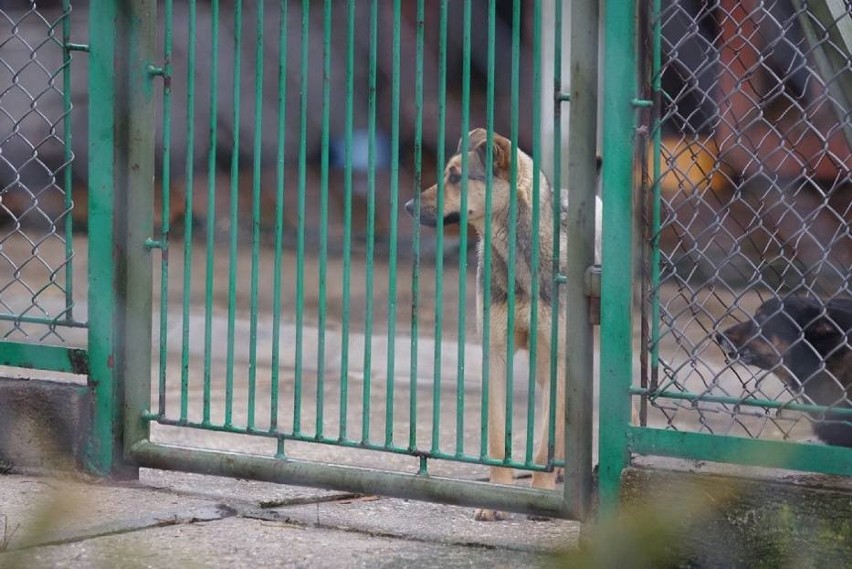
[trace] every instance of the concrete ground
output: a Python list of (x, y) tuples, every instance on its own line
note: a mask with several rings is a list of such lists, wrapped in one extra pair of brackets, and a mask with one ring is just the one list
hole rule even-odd
[[(476, 522), (470, 508), (141, 468), (139, 481), (120, 483), (99, 481), (78, 476), (49, 477), (19, 469), (0, 475), (0, 569), (23, 567), (495, 567), (545, 564), (554, 552), (577, 543), (579, 523), (561, 520), (535, 521), (518, 514), (496, 523)], [(189, 360), (186, 408), (190, 421), (202, 418), (204, 353), (203, 255), (196, 256), (191, 287), (190, 340), (185, 349), (181, 343), (183, 274), (180, 259), (173, 260), (165, 343), (167, 348), (165, 398), (166, 417), (177, 418), (181, 407), (181, 357), (186, 349)], [(378, 274), (375, 289), (371, 411), (373, 441), (383, 441), (387, 425), (387, 273)], [(443, 342), (440, 445), (451, 452), (456, 446), (457, 348), (457, 292), (446, 295), (444, 312), (446, 336)], [(336, 464), (348, 464), (416, 473), (419, 460), (404, 455), (346, 449), (332, 445), (287, 442), (288, 456)], [(153, 440), (196, 447), (269, 455), (275, 452), (275, 439), (153, 425)], [(316, 263), (313, 259), (306, 270), (307, 285), (302, 423), (306, 433), (314, 432), (318, 410), (317, 389)], [(235, 424), (246, 425), (249, 318), (246, 310), (249, 251), (240, 257), (233, 413)], [(211, 326), (215, 349), (211, 358), (211, 415), (214, 423), (223, 420), (226, 366), (227, 296), (220, 288), (228, 276), (218, 272)], [(270, 409), (272, 328), (269, 279), (260, 279), (256, 427), (266, 427)], [(329, 301), (330, 325), (326, 340), (324, 424), (328, 436), (339, 435), (341, 359), (338, 298)], [(294, 366), (293, 279), (285, 279), (281, 348), (279, 411), (282, 431), (292, 428)], [(392, 382), (396, 389), (393, 428), (396, 445), (407, 441), (410, 418), (410, 356), (406, 321), (400, 315)], [(418, 445), (429, 448), (433, 413), (434, 342), (425, 334), (418, 350), (418, 384), (416, 388)], [(479, 452), (479, 350), (472, 345), (465, 355), (469, 363), (462, 380), (467, 397), (463, 443), (466, 454)], [(349, 372), (349, 438), (361, 438), (364, 389), (363, 356), (353, 355)], [(365, 346), (363, 272), (353, 276), (351, 353), (362, 354)], [(429, 474), (481, 480), (488, 475), (485, 467), (450, 461), (430, 462)], [(517, 450), (523, 452), (525, 431), (525, 361), (518, 361)], [(422, 286), (421, 330), (433, 332), (434, 275), (427, 273)], [(76, 242), (75, 287), (80, 299), (85, 299), (85, 242)], [(400, 271), (400, 307), (408, 304), (410, 270)], [(63, 341), (85, 346), (85, 330), (62, 330)], [(53, 291), (38, 300), (51, 311), (60, 306), (63, 298)], [(153, 357), (152, 400), (157, 403), (159, 365), (156, 347)], [(33, 370), (6, 370), (5, 375), (39, 377)], [(458, 273), (449, 268), (444, 279), (457, 285)], [(465, 330), (473, 340), (473, 319), (468, 319)], [(335, 268), (328, 279), (331, 284), (341, 280)], [(270, 266), (269, 250), (263, 250), (263, 266)], [(85, 301), (79, 302), (77, 314), (86, 315)], [(72, 376), (66, 380), (79, 384), (86, 379)], [(30, 300), (23, 294), (15, 297), (25, 304)], [(155, 314), (154, 331), (160, 330)]]
[(565, 521), (533, 521), (519, 516), (497, 523), (475, 522), (470, 509), (372, 496), (362, 496), (249, 481), (142, 469), (139, 481), (121, 484), (17, 474), (0, 475), (0, 568), (81, 567), (510, 567), (546, 564), (557, 550), (576, 544), (579, 524)]

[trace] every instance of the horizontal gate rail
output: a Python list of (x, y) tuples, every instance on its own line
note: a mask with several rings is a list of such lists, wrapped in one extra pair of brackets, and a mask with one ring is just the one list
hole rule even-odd
[[(703, 401), (713, 403), (720, 403), (734, 406), (753, 407), (768, 409), (788, 410), (815, 413), (825, 412), (826, 407), (821, 405), (808, 404), (785, 401), (765, 400), (752, 397), (742, 397), (720, 396), (678, 391), (641, 389), (631, 388), (630, 394), (646, 396), (651, 400), (668, 399), (684, 400), (694, 402)], [(839, 408), (832, 410), (832, 414), (841, 417), (852, 417), (852, 408)]]
[(427, 473), (426, 461), (435, 459), (453, 461), (463, 463), (523, 469), (532, 472), (548, 472), (566, 465), (564, 460), (553, 460), (551, 464), (545, 465), (519, 461), (496, 459), (483, 455), (478, 455), (444, 452), (439, 449), (421, 450), (416, 448), (397, 446), (387, 443), (375, 443), (370, 441), (327, 437), (321, 434), (313, 435), (302, 433), (289, 433), (265, 430), (257, 428), (194, 422), (186, 420), (176, 420), (145, 413), (143, 419), (167, 426), (187, 428), (213, 432), (243, 434), (274, 439), (280, 442), (291, 441), (317, 443), (352, 449), (378, 451), (415, 457), (421, 460), (421, 472)]
[(0, 345), (0, 365), (70, 373), (84, 375), (88, 374), (88, 355), (86, 350), (61, 346), (52, 346), (18, 342), (2, 341)]
[(769, 440), (759, 440), (742, 437), (642, 427), (630, 427), (628, 431), (629, 448), (633, 453), (745, 465), (804, 471), (813, 471), (817, 464), (822, 474), (852, 476), (852, 463), (849, 449), (842, 447)]
[(397, 473), (378, 470), (291, 459), (282, 459), (230, 452), (211, 451), (143, 441), (130, 448), (130, 457), (147, 467), (308, 486), (366, 494), (377, 494), (394, 497), (419, 499), (463, 506), (475, 506), (515, 512), (565, 517), (570, 513), (562, 497), (551, 493), (521, 487), (505, 486), (496, 491), (494, 485), (475, 481), (467, 481), (438, 476)]

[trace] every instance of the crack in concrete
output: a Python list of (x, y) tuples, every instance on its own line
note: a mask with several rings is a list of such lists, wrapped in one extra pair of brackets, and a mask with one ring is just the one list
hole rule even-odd
[(182, 510), (156, 513), (140, 518), (125, 519), (85, 528), (78, 532), (68, 531), (59, 531), (40, 539), (9, 544), (4, 552), (20, 551), (42, 547), (68, 544), (101, 537), (125, 534), (148, 529), (178, 525), (186, 525), (196, 523), (217, 521), (239, 515), (237, 508), (221, 503), (210, 507), (194, 508), (188, 511)]
[[(553, 552), (547, 549), (530, 547), (518, 547), (511, 545), (502, 545), (462, 540), (455, 541), (451, 540), (435, 540), (428, 537), (420, 537), (415, 535), (378, 530), (361, 528), (345, 525), (337, 525), (318, 521), (313, 523), (307, 522), (297, 516), (291, 516), (283, 512), (259, 509), (240, 511), (239, 517), (261, 521), (281, 523), (306, 529), (315, 528), (326, 530), (339, 531), (354, 534), (411, 542), (427, 544), (437, 544), (480, 549), (492, 551), (511, 551), (545, 555)], [(326, 500), (330, 502), (335, 500)]]

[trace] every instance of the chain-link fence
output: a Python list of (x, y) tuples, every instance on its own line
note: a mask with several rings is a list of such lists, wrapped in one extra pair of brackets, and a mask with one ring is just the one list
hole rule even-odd
[(775, 439), (817, 440), (852, 447), (852, 236), (852, 151), (852, 4), (847, 1), (780, 0), (773, 2), (722, 0), (710, 3), (664, 1), (658, 13), (645, 14), (646, 91), (653, 102), (642, 163), (647, 253), (643, 343), (646, 353), (641, 382), (651, 395), (646, 415), (649, 425), (672, 429)]
[(72, 106), (70, 88), (71, 75), (70, 4), (66, 2), (32, 2), (0, 3), (0, 338), (12, 340), (64, 340), (57, 326), (80, 326), (72, 314), (72, 243), (71, 210), (72, 162), (70, 116)]

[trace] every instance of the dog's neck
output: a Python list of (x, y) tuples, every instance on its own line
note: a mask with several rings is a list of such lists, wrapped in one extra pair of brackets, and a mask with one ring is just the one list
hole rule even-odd
[[(535, 172), (532, 159), (526, 154), (519, 152), (516, 190), (517, 200), (516, 219), (511, 219), (509, 203), (494, 212), (490, 221), (490, 237), (489, 241), (492, 263), (515, 267), (516, 290), (520, 293), (529, 295), (532, 291), (532, 274), (534, 242), (537, 235), (538, 241), (539, 293), (545, 301), (549, 301), (551, 288), (553, 232), (553, 191), (548, 180), (542, 173), (538, 171), (539, 179), (539, 216), (538, 230), (534, 229), (532, 222), (533, 206), (533, 183)], [(487, 220), (481, 220), (473, 226), (479, 235), (479, 262), (481, 266), (484, 262), (484, 257)], [(514, 258), (510, 259), (510, 241), (513, 230), (515, 238)]]

